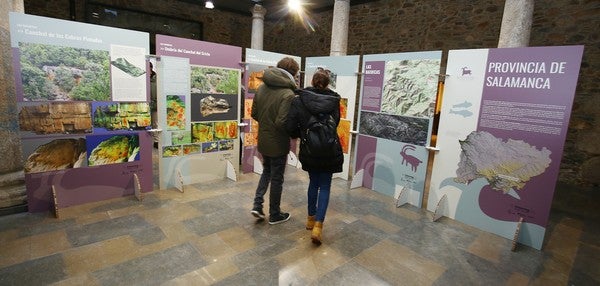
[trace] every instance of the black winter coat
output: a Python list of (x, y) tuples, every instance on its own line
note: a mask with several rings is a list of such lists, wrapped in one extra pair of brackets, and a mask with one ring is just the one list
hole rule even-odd
[[(340, 119), (340, 95), (330, 89), (324, 90), (319, 90), (313, 87), (309, 87), (302, 90), (296, 91), (299, 95), (294, 98), (288, 113), (288, 117), (286, 125), (287, 131), (292, 138), (299, 138), (301, 133), (306, 131), (307, 127), (307, 123), (311, 114), (331, 114), (338, 126)], [(306, 153), (301, 143), (299, 154), (299, 159), (302, 165), (302, 169), (306, 171), (312, 171), (329, 172), (333, 173), (342, 172), (342, 167), (344, 160), (343, 152), (338, 140), (338, 145), (335, 152), (327, 156), (314, 157)]]

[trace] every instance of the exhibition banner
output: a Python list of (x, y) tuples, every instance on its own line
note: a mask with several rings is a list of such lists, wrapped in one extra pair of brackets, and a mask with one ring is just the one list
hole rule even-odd
[[(245, 64), (246, 64), (244, 76), (245, 89), (243, 105), (244, 114), (243, 115), (243, 122), (245, 126), (242, 130), (243, 134), (242, 171), (245, 173), (251, 172), (262, 173), (262, 165), (261, 161), (262, 157), (260, 153), (257, 149), (258, 133), (258, 122), (251, 118), (252, 103), (256, 92), (258, 88), (262, 83), (262, 75), (265, 69), (271, 67), (275, 67), (280, 60), (285, 57), (290, 57), (294, 59), (301, 65), (301, 57), (253, 49), (246, 49), (246, 59)], [(298, 164), (296, 149), (297, 145), (295, 140), (290, 140), (290, 146), (291, 150), (288, 157), (288, 164), (295, 166)]]
[(322, 70), (327, 71), (330, 75), (330, 84), (329, 88), (335, 91), (341, 96), (340, 107), (340, 121), (338, 127), (338, 133), (344, 156), (343, 172), (339, 173), (335, 173), (333, 177), (338, 177), (347, 180), (349, 180), (350, 160), (352, 136), (351, 131), (354, 130), (354, 125), (357, 88), (357, 78), (360, 56), (332, 56), (330, 57), (309, 57), (305, 59), (304, 87), (311, 86), (311, 81), (314, 74), (317, 70)]
[(45, 211), (54, 208), (53, 187), (56, 192), (56, 202), (59, 208), (134, 194), (137, 189), (142, 192), (152, 192), (152, 140), (147, 130), (151, 128), (148, 87), (149, 79), (146, 66), (149, 38), (146, 33), (10, 12), (11, 43), (18, 108), (18, 119), (22, 142), (26, 188), (29, 212)]
[(398, 197), (402, 192), (408, 203), (420, 208), (425, 184), (429, 154), (427, 148), (431, 137), (441, 58), (441, 51), (419, 52), (365, 55), (363, 59), (361, 93), (359, 108), (358, 133), (356, 145), (355, 176), (362, 181), (362, 186), (369, 188), (389, 196)]
[[(560, 165), (584, 46), (560, 46), (555, 47), (539, 47), (463, 50), (453, 50), (449, 52), (446, 78), (437, 143), (439, 151), (434, 160), (428, 204), (428, 209), (434, 211), (439, 202), (447, 205), (447, 216), (512, 240), (520, 220), (522, 220), (518, 242), (540, 249), (542, 245)], [(440, 201), (445, 194), (447, 202)]]
[(156, 36), (156, 49), (158, 58), (157, 85), (157, 103), (158, 125), (162, 131), (159, 146), (160, 159), (159, 170), (159, 187), (163, 189), (228, 177), (235, 180), (239, 171), (239, 156), (240, 148), (238, 124), (240, 118), (241, 48), (233, 46), (161, 35)]

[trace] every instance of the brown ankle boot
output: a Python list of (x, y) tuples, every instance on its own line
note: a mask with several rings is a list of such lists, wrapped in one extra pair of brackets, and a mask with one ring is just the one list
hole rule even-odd
[(322, 222), (317, 221), (314, 226), (312, 230), (311, 237), (313, 243), (319, 245), (321, 244), (321, 239), (323, 224)]
[(312, 230), (315, 224), (315, 217), (314, 215), (312, 216), (307, 216), (306, 229), (308, 230)]

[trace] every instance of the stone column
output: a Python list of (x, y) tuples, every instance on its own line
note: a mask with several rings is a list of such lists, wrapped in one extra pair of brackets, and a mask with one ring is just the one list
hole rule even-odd
[[(24, 205), (26, 201), (23, 170), (23, 165), (20, 136), (19, 134), (15, 86), (13, 73), (12, 56), (12, 52), (10, 40), (9, 12), (17, 12), (24, 13), (24, 4), (23, 0), (5, 0), (0, 2), (0, 139), (0, 188), (0, 215), (13, 212), (8, 209), (15, 206)], [(15, 211), (22, 211), (25, 209), (20, 208)]]
[(347, 50), (348, 32), (350, 4), (350, 0), (335, 0), (334, 6), (333, 17), (331, 40), (331, 44), (330, 53), (331, 56), (340, 56), (347, 55)]
[(529, 45), (530, 33), (531, 32), (532, 18), (534, 7), (534, 0), (505, 0), (505, 4), (500, 33), (498, 47), (500, 48), (515, 47), (525, 47)]
[(250, 11), (252, 12), (252, 22), (251, 45), (251, 49), (263, 50), (264, 21), (264, 17), (267, 11), (264, 7), (256, 3)]

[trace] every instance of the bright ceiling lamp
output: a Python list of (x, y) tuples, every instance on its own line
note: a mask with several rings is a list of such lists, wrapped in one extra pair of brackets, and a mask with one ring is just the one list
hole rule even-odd
[(302, 5), (301, 0), (288, 0), (287, 4), (290, 11), (301, 11), (302, 9)]
[(205, 8), (212, 9), (214, 8), (214, 4), (211, 0), (207, 0), (205, 3)]

